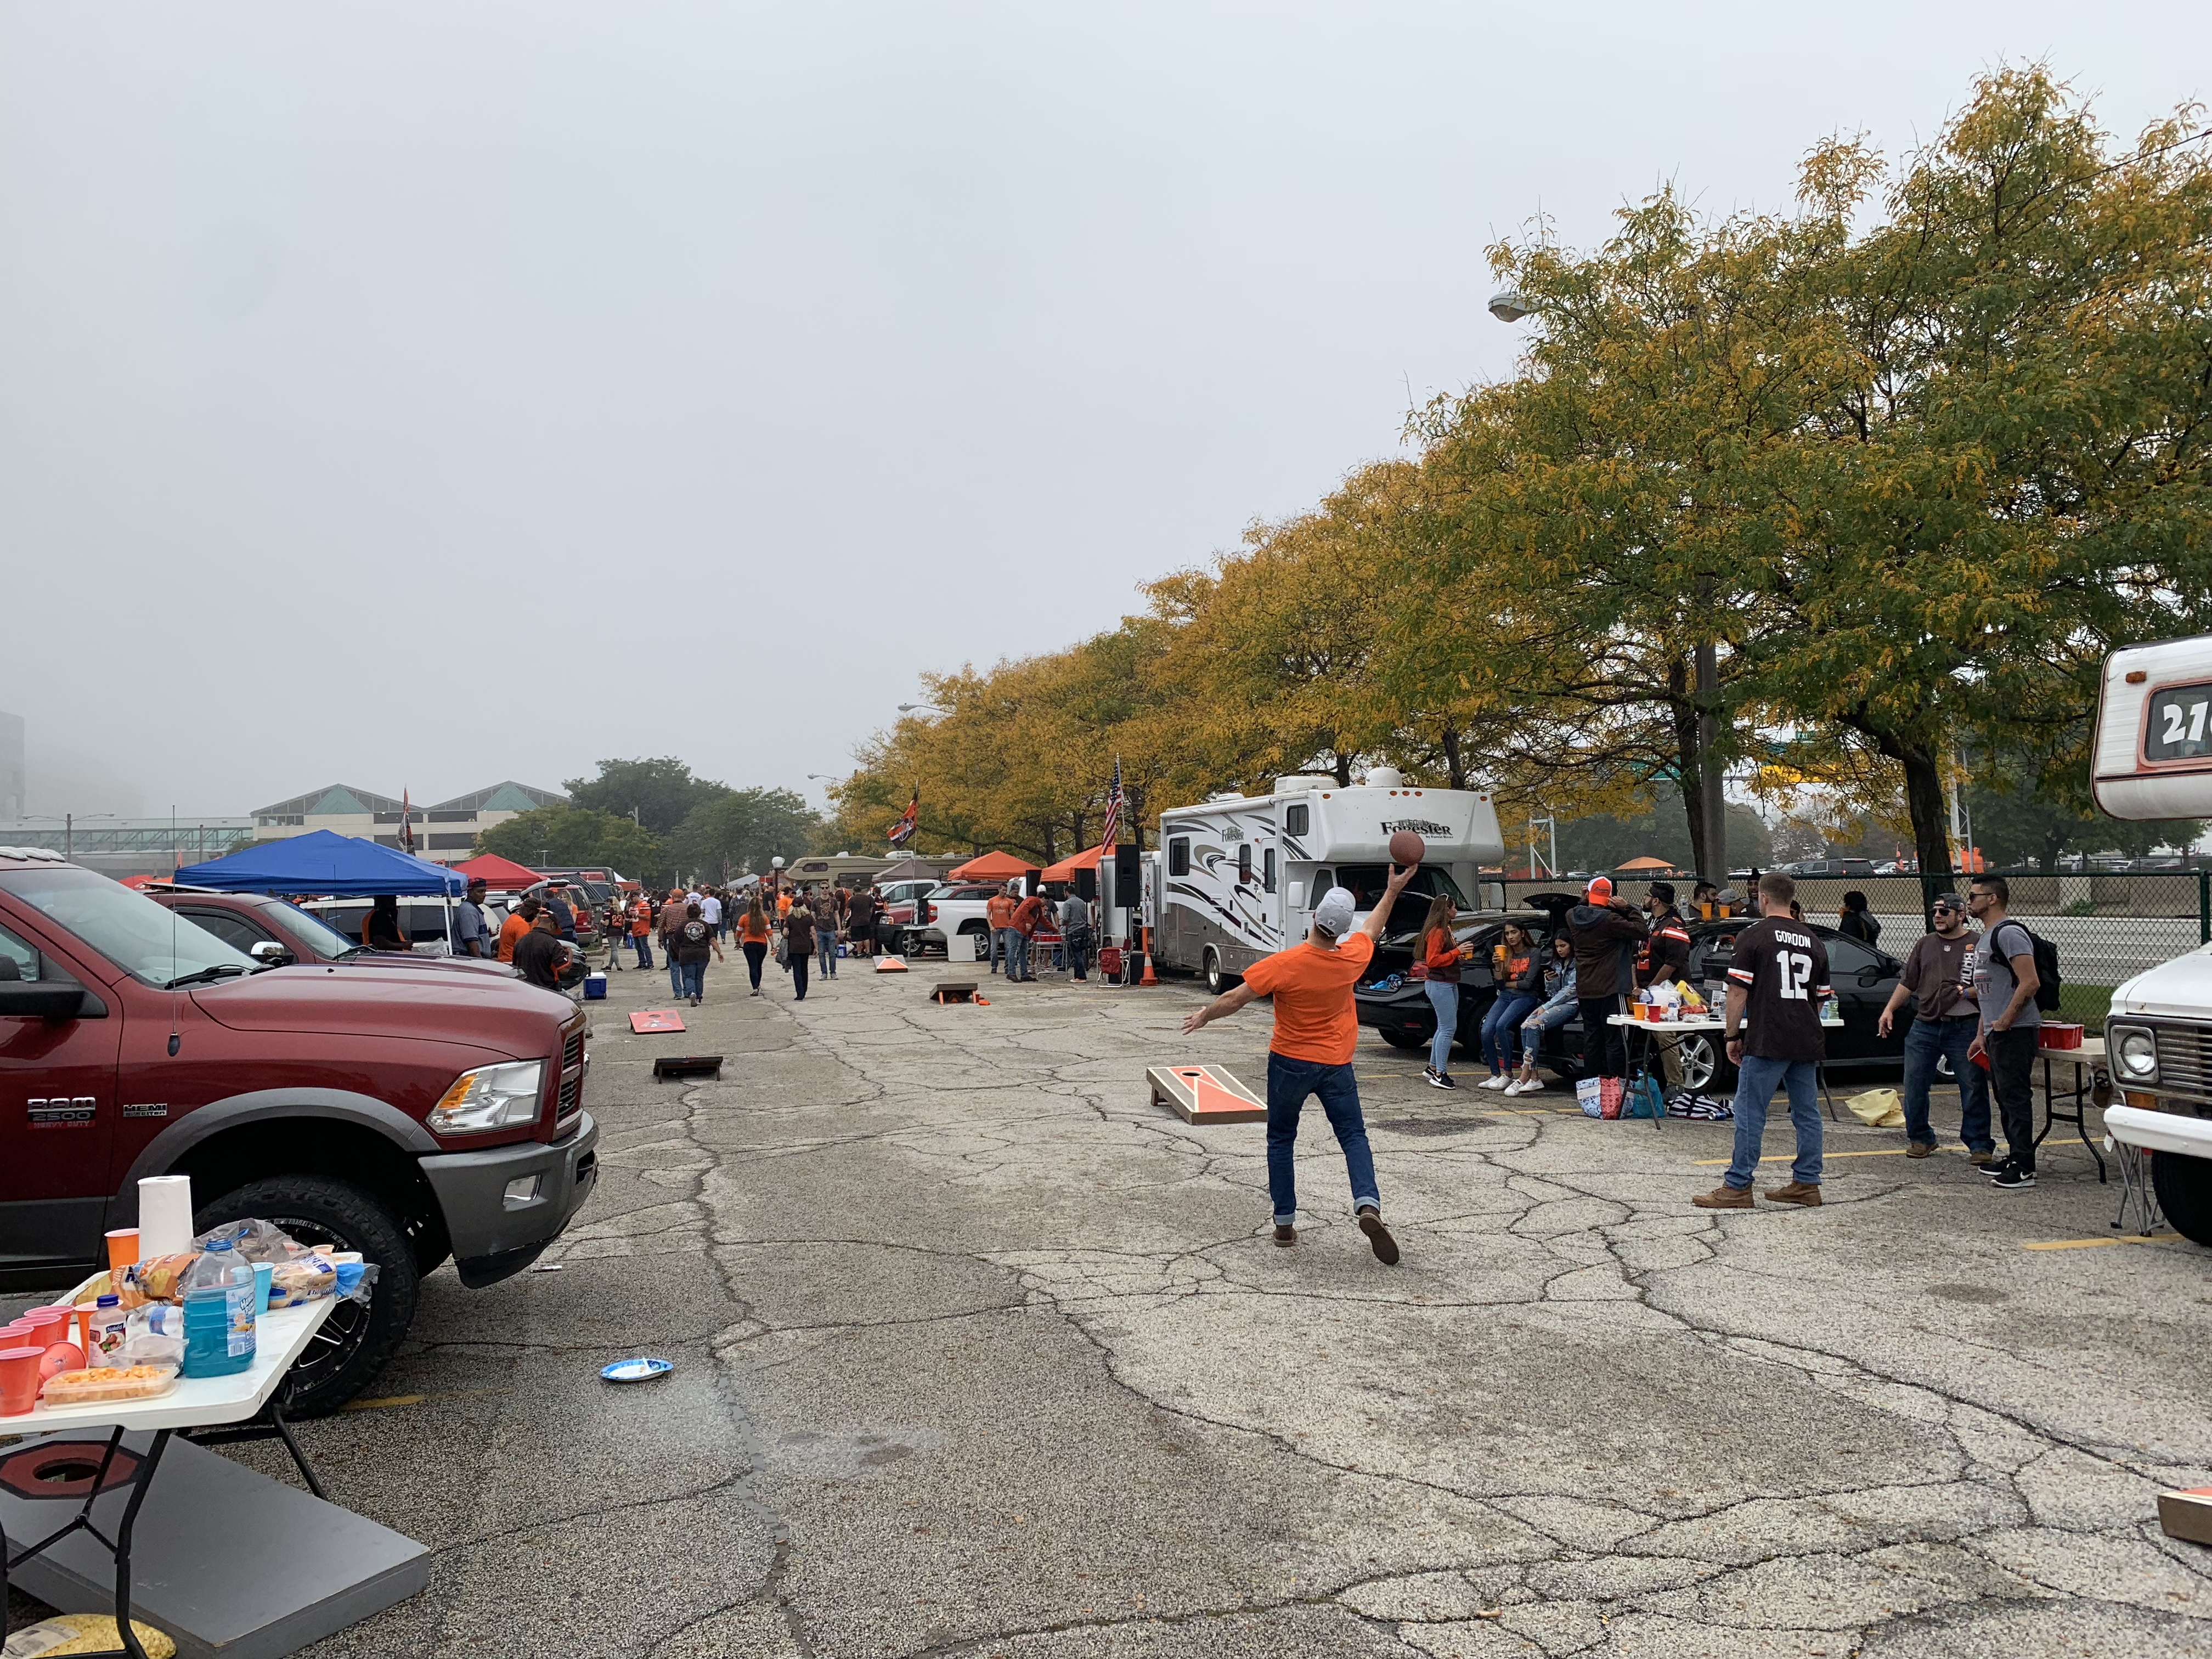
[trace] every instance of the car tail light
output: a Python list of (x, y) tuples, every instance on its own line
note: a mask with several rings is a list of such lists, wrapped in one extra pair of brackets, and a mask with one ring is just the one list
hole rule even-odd
[(922, 912), (922, 922), (926, 925), (935, 922), (934, 905), (924, 902), (921, 907)]

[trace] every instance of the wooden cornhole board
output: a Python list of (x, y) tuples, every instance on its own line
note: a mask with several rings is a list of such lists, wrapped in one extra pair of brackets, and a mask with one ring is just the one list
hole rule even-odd
[(655, 1034), (683, 1032), (685, 1027), (680, 1014), (672, 1010), (647, 1010), (631, 1012), (629, 1017), (631, 1030), (637, 1034)]
[(945, 981), (939, 984), (931, 994), (931, 1000), (940, 1004), (973, 1004), (976, 1000), (979, 986), (975, 981), (958, 982)]
[(1228, 1123), (1266, 1121), (1267, 1105), (1227, 1069), (1219, 1066), (1182, 1065), (1150, 1067), (1146, 1074), (1153, 1104), (1169, 1104), (1188, 1121), (1194, 1123)]
[(875, 973), (902, 973), (909, 971), (908, 964), (903, 957), (896, 956), (886, 956), (876, 959)]

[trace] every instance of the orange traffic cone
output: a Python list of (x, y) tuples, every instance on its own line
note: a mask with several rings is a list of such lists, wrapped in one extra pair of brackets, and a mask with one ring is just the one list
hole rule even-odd
[(1158, 983), (1153, 969), (1153, 955), (1151, 946), (1151, 931), (1148, 927), (1145, 932), (1145, 945), (1142, 975), (1139, 981), (1140, 987), (1154, 987)]

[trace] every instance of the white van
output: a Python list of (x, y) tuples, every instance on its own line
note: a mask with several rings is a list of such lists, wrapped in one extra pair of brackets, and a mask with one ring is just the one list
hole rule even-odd
[(1492, 798), (1486, 793), (1409, 787), (1394, 769), (1375, 768), (1357, 786), (1341, 787), (1331, 776), (1298, 775), (1278, 779), (1271, 793), (1255, 798), (1232, 792), (1161, 813), (1158, 849), (1151, 853), (1147, 900), (1158, 965), (1197, 972), (1215, 992), (1253, 963), (1306, 934), (1315, 902), (1332, 885), (1352, 890), (1363, 917), (1388, 882), (1389, 838), (1404, 829), (1420, 834), (1428, 848), (1421, 867), (1393, 915), (1396, 932), (1413, 930), (1431, 896), (1445, 892), (1462, 911), (1477, 908), (1480, 869), (1501, 862), (1504, 847)]
[[(2212, 945), (2128, 979), (2114, 990), (2105, 1031), (2107, 1067), (2120, 1099), (2106, 1111), (2106, 1130), (2115, 1140), (2150, 1152), (2152, 1192), (2171, 1225), (2197, 1243), (2212, 1246)], [(2107, 815), (2125, 820), (2212, 817), (2212, 636), (2154, 642), (2112, 652), (2105, 663), (2093, 755), (2092, 788), (2097, 804)]]

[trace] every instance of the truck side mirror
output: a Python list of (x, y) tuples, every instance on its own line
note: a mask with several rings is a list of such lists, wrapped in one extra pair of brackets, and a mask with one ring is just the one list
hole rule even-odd
[(255, 961), (273, 966), (289, 965), (296, 960), (295, 955), (282, 944), (273, 940), (264, 940), (252, 944), (248, 953)]
[(70, 981), (0, 981), (0, 1018), (36, 1018), (54, 1020), (72, 1020), (82, 1016), (85, 997), (84, 988)]

